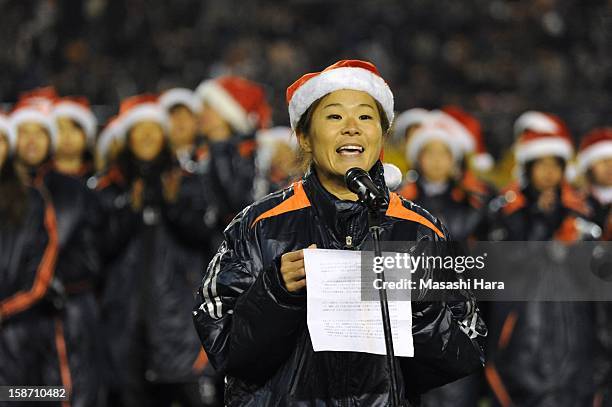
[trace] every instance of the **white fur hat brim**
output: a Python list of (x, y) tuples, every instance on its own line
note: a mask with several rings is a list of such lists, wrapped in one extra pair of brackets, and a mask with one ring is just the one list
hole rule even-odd
[(159, 124), (166, 134), (168, 130), (168, 115), (161, 105), (156, 103), (143, 103), (131, 109), (123, 114), (120, 118), (117, 137), (125, 137), (131, 128), (138, 123), (146, 121), (151, 121)]
[(447, 145), (452, 155), (454, 161), (458, 161), (463, 155), (463, 148), (458, 144), (455, 136), (448, 132), (438, 128), (425, 126), (420, 128), (415, 131), (406, 147), (406, 156), (412, 163), (416, 163), (420, 152), (426, 144), (432, 141), (437, 140), (441, 141)]
[(357, 67), (343, 67), (322, 72), (308, 80), (296, 90), (291, 99), (289, 105), (290, 126), (295, 130), (301, 117), (315, 101), (334, 91), (341, 90), (353, 90), (362, 91), (367, 93), (380, 103), (390, 124), (394, 121), (394, 99), (393, 94), (387, 84), (381, 77), (366, 69)]
[(4, 116), (0, 116), (0, 134), (4, 135), (8, 144), (9, 150), (9, 152), (13, 152), (15, 148), (14, 142), (14, 138), (11, 134), (12, 130), (10, 122), (8, 118)]
[(201, 111), (202, 106), (201, 102), (192, 90), (184, 88), (173, 88), (163, 93), (159, 98), (159, 102), (166, 111), (168, 111), (175, 106), (180, 105), (187, 107), (192, 113), (198, 115)]
[(76, 121), (84, 130), (89, 147), (93, 147), (95, 141), (97, 129), (97, 120), (94, 114), (88, 109), (76, 103), (66, 102), (60, 102), (53, 107), (52, 116), (55, 121), (61, 117), (68, 117)]
[(573, 156), (573, 147), (570, 142), (559, 137), (544, 137), (542, 138), (525, 142), (519, 142), (515, 150), (516, 161), (521, 164), (525, 163), (532, 160), (548, 156), (554, 156), (559, 157), (567, 161)]
[(583, 150), (579, 152), (577, 159), (578, 165), (578, 171), (581, 173), (585, 173), (594, 162), (604, 159), (608, 159), (612, 158), (612, 141), (607, 140), (595, 143)]
[(396, 117), (394, 125), (393, 133), (393, 137), (395, 142), (399, 142), (405, 138), (407, 129), (413, 126), (418, 125), (426, 121), (428, 117), (430, 112), (426, 109), (420, 108), (414, 108), (403, 112)]
[(13, 112), (10, 117), (11, 130), (9, 134), (12, 140), (10, 144), (16, 147), (17, 145), (18, 130), (20, 125), (31, 122), (40, 124), (49, 132), (51, 143), (51, 147), (54, 151), (57, 147), (57, 129), (54, 121), (51, 116), (40, 111), (32, 107), (23, 107)]
[(257, 122), (256, 118), (249, 115), (247, 111), (221, 86), (214, 80), (206, 80), (197, 87), (196, 92), (202, 102), (206, 103), (219, 113), (230, 125), (233, 128), (240, 133), (245, 134), (251, 133), (256, 128)]

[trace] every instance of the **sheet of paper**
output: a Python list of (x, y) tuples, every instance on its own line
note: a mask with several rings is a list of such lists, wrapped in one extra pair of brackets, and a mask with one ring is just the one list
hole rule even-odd
[[(361, 301), (361, 252), (344, 250), (305, 249), (304, 256), (307, 284), (307, 324), (313, 345), (314, 351), (347, 351), (386, 355), (380, 301)], [(389, 301), (389, 309), (395, 356), (413, 357), (414, 353), (412, 333), (411, 301)]]

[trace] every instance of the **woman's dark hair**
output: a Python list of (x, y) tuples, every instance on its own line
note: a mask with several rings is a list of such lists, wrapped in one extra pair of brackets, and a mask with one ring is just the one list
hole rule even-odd
[[(312, 103), (308, 109), (301, 116), (296, 127), (296, 133), (301, 133), (308, 136), (310, 133), (312, 122), (314, 112), (325, 96), (323, 96)], [(378, 101), (374, 99), (381, 121), (383, 140), (388, 136), (390, 128), (390, 123), (382, 106)], [(299, 153), (299, 162), (303, 170), (307, 169), (311, 162), (311, 157), (300, 148)]]
[(12, 157), (8, 156), (0, 167), (0, 197), (3, 197), (0, 200), (0, 226), (5, 224), (15, 226), (20, 225), (24, 218), (28, 205), (28, 196), (26, 188), (19, 178), (15, 169)]

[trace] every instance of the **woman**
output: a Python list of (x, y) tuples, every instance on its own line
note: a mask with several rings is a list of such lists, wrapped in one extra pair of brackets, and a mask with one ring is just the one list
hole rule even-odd
[[(593, 405), (594, 382), (592, 378), (595, 342), (594, 313), (592, 302), (558, 302), (517, 301), (509, 303), (494, 303), (491, 308), (491, 328), (489, 358), (485, 373), (496, 397), (497, 405), (562, 406), (580, 406)], [(584, 239), (580, 222), (588, 222), (588, 209), (584, 200), (566, 181), (564, 175), (566, 164), (573, 156), (573, 146), (568, 130), (556, 120), (540, 131), (526, 130), (522, 132), (515, 147), (515, 155), (523, 178), (502, 191), (503, 206), (499, 214), (499, 224), (493, 234), (509, 241), (557, 241), (571, 243)], [(525, 255), (524, 262), (544, 271), (565, 266), (550, 258), (547, 250), (539, 249), (536, 256), (529, 250), (512, 254), (513, 260)], [(536, 277), (529, 283), (537, 287), (540, 294), (547, 295), (558, 287), (555, 283), (563, 284), (565, 272), (559, 271), (555, 282)]]
[(150, 405), (169, 406), (176, 400), (187, 406), (202, 405), (202, 399), (198, 386), (206, 360), (188, 313), (191, 308), (191, 294), (198, 270), (205, 265), (201, 249), (207, 245), (208, 231), (204, 222), (206, 202), (200, 180), (182, 171), (174, 165), (167, 137), (167, 116), (154, 95), (139, 95), (123, 100), (121, 107), (118, 136), (125, 138), (125, 146), (116, 163), (98, 182), (98, 192), (107, 220), (104, 234), (105, 248), (105, 272), (107, 279), (102, 297), (103, 320), (109, 356), (109, 371), (110, 403), (114, 405)]
[[(390, 200), (383, 222), (383, 239), (444, 241), (445, 233), (441, 224), (422, 209), (385, 189), (380, 157), (384, 136), (393, 118), (393, 94), (370, 62), (352, 60), (338, 62), (322, 72), (305, 75), (287, 89), (291, 126), (296, 131), (302, 151), (311, 158), (310, 169), (301, 181), (284, 190), (272, 194), (243, 210), (227, 227), (224, 241), (205, 274), (197, 294), (194, 318), (201, 340), (213, 365), (226, 375), (225, 402), (228, 406), (389, 405), (389, 380), (384, 356), (350, 352), (314, 352), (306, 326), (306, 284), (302, 249), (313, 246), (329, 249), (360, 249), (368, 237), (367, 210), (347, 188), (343, 179), (348, 168), (359, 167), (368, 170), (374, 181)], [(450, 304), (422, 301), (413, 303), (413, 332), (416, 358), (397, 358), (401, 369), (400, 392), (403, 405), (417, 405), (421, 392), (464, 376), (481, 366), (481, 351), (459, 327), (459, 321), (472, 316), (476, 309), (470, 297), (458, 294), (459, 300)]]

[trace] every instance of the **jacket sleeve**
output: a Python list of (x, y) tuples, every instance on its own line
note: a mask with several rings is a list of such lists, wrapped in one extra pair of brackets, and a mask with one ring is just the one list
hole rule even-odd
[[(415, 354), (413, 358), (400, 358), (400, 364), (407, 386), (407, 391), (419, 394), (459, 379), (476, 371), (484, 366), (483, 340), (487, 333), (486, 327), (482, 319), (474, 297), (468, 290), (446, 290), (443, 295), (430, 298), (433, 293), (422, 290), (416, 292), (416, 302), (413, 297), (413, 338)], [(453, 255), (454, 245), (432, 233), (425, 233), (420, 237), (419, 244), (423, 246), (423, 251), (431, 255), (442, 256)], [(461, 276), (456, 273), (449, 273), (443, 270), (423, 269), (424, 277), (439, 281), (457, 281)], [(446, 229), (438, 222), (439, 228), (448, 236)]]
[(249, 207), (232, 221), (225, 232), (225, 240), (207, 268), (196, 294), (196, 304), (193, 312), (194, 322), (202, 343), (213, 366), (222, 373), (254, 382), (263, 382), (279, 368), (295, 347), (297, 335), (305, 324), (306, 296), (291, 294), (284, 288), (279, 271), (280, 260), (276, 259), (270, 264), (261, 264), (261, 253), (256, 234), (257, 227), (251, 229), (245, 215)]

